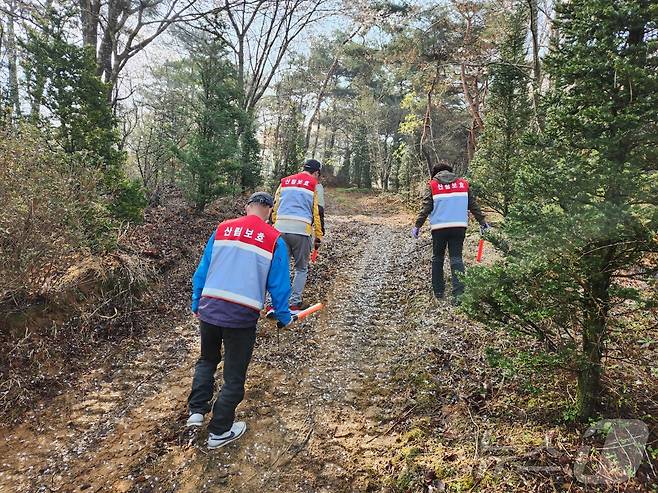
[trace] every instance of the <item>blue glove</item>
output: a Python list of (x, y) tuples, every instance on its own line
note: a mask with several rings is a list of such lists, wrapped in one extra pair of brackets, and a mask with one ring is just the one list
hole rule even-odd
[(411, 234), (414, 239), (419, 239), (420, 230), (418, 227), (414, 227), (412, 230)]
[(491, 229), (491, 225), (489, 223), (485, 223), (480, 225), (480, 234), (483, 235)]

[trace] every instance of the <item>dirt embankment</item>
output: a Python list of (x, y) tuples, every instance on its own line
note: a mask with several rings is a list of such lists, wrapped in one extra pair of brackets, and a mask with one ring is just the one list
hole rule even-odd
[(107, 255), (80, 254), (69, 262), (70, 267), (50, 274), (39, 293), (17, 297), (7, 297), (0, 306), (0, 425), (19, 422), (30, 416), (26, 411), (35, 410), (40, 403), (79, 385), (78, 379), (87, 372), (110, 371), (107, 363), (139, 349), (142, 343), (140, 339), (151, 330), (158, 328), (165, 330), (184, 318), (189, 294), (189, 284), (198, 254), (216, 222), (240, 212), (235, 200), (226, 199), (217, 202), (202, 215), (192, 215), (179, 198), (166, 206), (147, 210), (144, 224), (120, 232), (117, 251)]
[[(186, 315), (189, 277), (208, 232), (199, 233), (199, 243), (151, 296), (170, 307), (130, 351), (116, 353), (61, 396), (36, 405), (21, 426), (6, 430), (0, 438), (0, 491), (183, 492), (336, 492), (589, 491), (572, 478), (573, 452), (580, 448), (579, 430), (563, 426), (555, 417), (572, 382), (554, 382), (555, 389), (542, 400), (532, 389), (488, 364), (488, 352), (514, 343), (470, 323), (447, 302), (435, 302), (429, 291), (430, 244), (427, 235), (417, 242), (408, 237), (412, 216), (392, 197), (386, 197), (386, 209), (381, 197), (329, 190), (328, 234), (317, 263), (312, 266), (306, 291), (307, 302), (324, 301), (327, 308), (317, 316), (278, 333), (271, 321), (262, 321), (247, 384), (247, 394), (237, 413), (249, 426), (244, 438), (216, 452), (205, 449), (205, 431), (185, 430), (186, 400), (198, 347), (195, 321)], [(639, 480), (623, 487), (627, 491), (643, 491), (654, 474), (646, 463)], [(475, 256), (476, 236), (468, 237), (465, 256), (468, 265)], [(540, 472), (517, 467), (545, 467)], [(502, 452), (493, 445), (514, 447)]]

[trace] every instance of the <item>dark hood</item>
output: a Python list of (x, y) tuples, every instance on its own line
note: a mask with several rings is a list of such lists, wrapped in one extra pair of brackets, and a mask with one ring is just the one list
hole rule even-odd
[(439, 172), (432, 178), (440, 183), (446, 184), (454, 182), (458, 178), (456, 174), (452, 172), (445, 170)]

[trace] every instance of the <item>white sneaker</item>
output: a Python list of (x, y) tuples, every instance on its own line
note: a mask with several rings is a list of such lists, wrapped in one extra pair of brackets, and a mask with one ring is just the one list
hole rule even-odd
[(186, 426), (189, 427), (198, 427), (203, 425), (204, 417), (204, 415), (200, 413), (191, 413), (187, 421)]
[(241, 421), (234, 423), (229, 431), (225, 433), (220, 435), (209, 433), (208, 440), (208, 449), (214, 449), (219, 448), (231, 442), (236, 440), (242, 436), (246, 430), (246, 423)]
[(306, 308), (306, 306), (301, 304), (294, 304), (289, 306), (289, 308), (292, 315), (298, 315), (302, 310)]

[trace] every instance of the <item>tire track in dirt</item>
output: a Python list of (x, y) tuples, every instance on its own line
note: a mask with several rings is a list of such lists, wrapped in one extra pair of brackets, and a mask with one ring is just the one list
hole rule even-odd
[(349, 226), (365, 245), (363, 250), (335, 281), (330, 308), (317, 328), (322, 340), (315, 364), (309, 368), (305, 381), (314, 404), (318, 432), (317, 440), (309, 446), (310, 460), (322, 465), (314, 486), (316, 491), (360, 491), (366, 488), (369, 463), (382, 451), (392, 446), (394, 441), (390, 436), (376, 440), (381, 421), (388, 421), (393, 413), (382, 387), (389, 377), (392, 361), (402, 347), (399, 343), (400, 333), (395, 329), (400, 325), (402, 312), (397, 305), (396, 289), (400, 278), (399, 264), (412, 244), (382, 217), (358, 218), (355, 225), (352, 217), (347, 219)]

